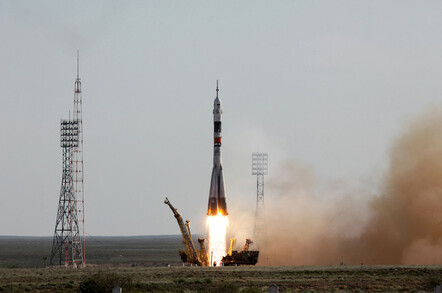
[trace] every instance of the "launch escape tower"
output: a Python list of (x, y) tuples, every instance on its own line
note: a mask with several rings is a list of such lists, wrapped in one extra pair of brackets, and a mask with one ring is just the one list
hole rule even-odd
[(254, 238), (257, 238), (262, 232), (264, 221), (264, 175), (268, 174), (268, 153), (262, 153), (256, 152), (258, 153), (252, 153), (252, 175), (257, 175), (257, 195), (256, 210), (255, 219), (254, 234)]
[(61, 120), (61, 125), (60, 144), (63, 154), (63, 162), (62, 181), (54, 235), (50, 263), (53, 266), (57, 266), (76, 267), (85, 265), (84, 209), (84, 190), (83, 186), (84, 182), (83, 165), (83, 135), (82, 112), (81, 81), (79, 75), (79, 56), (77, 53), (77, 77), (75, 81), (73, 120)]

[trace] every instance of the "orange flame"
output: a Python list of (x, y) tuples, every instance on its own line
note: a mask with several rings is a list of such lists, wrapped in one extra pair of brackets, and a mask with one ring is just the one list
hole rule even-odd
[(209, 253), (208, 257), (210, 262), (210, 266), (217, 265), (217, 266), (221, 265), (221, 261), (222, 257), (226, 255), (226, 235), (228, 224), (228, 217), (224, 213), (218, 212), (217, 216), (208, 216), (206, 225), (207, 225), (209, 232), (209, 248), (208, 253)]

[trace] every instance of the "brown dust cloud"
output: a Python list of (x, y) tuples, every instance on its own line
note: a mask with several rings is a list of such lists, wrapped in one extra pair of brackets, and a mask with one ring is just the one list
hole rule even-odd
[[(379, 174), (380, 181), (374, 190), (380, 191), (366, 191), (350, 187), (344, 182), (336, 182), (324, 188), (318, 188), (313, 168), (294, 163), (287, 163), (271, 171), (272, 175), (266, 178), (266, 225), (264, 233), (255, 238), (255, 247), (260, 249), (260, 265), (310, 265), (367, 264), (442, 264), (442, 110), (432, 110), (411, 121), (394, 142), (390, 150), (387, 167), (383, 174)], [(232, 236), (243, 239), (251, 234), (253, 223), (253, 212), (240, 218), (232, 217), (230, 231), (236, 231)]]

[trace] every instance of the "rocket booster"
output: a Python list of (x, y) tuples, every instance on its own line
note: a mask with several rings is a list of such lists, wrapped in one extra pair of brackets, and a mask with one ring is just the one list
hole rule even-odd
[(207, 215), (213, 216), (218, 214), (228, 215), (227, 210), (223, 175), (221, 159), (221, 141), (222, 137), (221, 126), (222, 123), (221, 118), (222, 115), (221, 102), (218, 96), (219, 89), (218, 88), (218, 82), (217, 80), (216, 97), (214, 103), (213, 115), (214, 127), (214, 146), (213, 167), (209, 195), (208, 210)]

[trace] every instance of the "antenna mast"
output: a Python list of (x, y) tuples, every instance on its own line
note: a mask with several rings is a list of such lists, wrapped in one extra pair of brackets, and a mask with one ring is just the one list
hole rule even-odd
[(78, 129), (79, 143), (78, 147), (74, 149), (74, 155), (73, 159), (75, 171), (74, 182), (74, 187), (76, 196), (77, 206), (77, 211), (81, 225), (82, 236), (81, 238), (83, 266), (85, 266), (86, 262), (85, 253), (85, 231), (84, 224), (85, 226), (84, 205), (84, 173), (83, 169), (84, 165), (83, 160), (83, 132), (82, 109), (82, 105), (81, 82), (79, 74), (80, 62), (79, 54), (79, 50), (77, 50), (77, 77), (75, 82), (74, 99), (74, 106), (73, 120), (78, 123)]
[(59, 266), (74, 267), (85, 266), (85, 245), (84, 214), (84, 192), (83, 153), (83, 134), (82, 111), (81, 82), (79, 75), (79, 53), (77, 50), (77, 75), (74, 88), (73, 118), (68, 120), (61, 120), (61, 146), (63, 150), (63, 168), (62, 183), (53, 242), (50, 264)]

